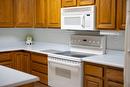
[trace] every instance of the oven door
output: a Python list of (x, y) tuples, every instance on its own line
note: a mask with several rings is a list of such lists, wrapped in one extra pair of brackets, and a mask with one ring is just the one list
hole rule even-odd
[(74, 66), (76, 65), (67, 64), (57, 61), (47, 61), (49, 62), (48, 65), (48, 85), (51, 87), (82, 87), (82, 76), (81, 72), (82, 68), (81, 70), (81, 65), (78, 65)]
[(76, 15), (72, 14), (74, 15), (71, 15), (67, 14), (69, 15), (65, 14), (67, 15), (62, 15), (61, 20), (61, 29), (70, 30), (81, 30), (85, 29), (85, 16), (81, 15), (82, 14)]

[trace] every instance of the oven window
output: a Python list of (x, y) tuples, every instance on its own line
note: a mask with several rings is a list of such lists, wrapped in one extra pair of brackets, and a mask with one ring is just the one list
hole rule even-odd
[(64, 24), (67, 25), (80, 25), (81, 23), (81, 18), (79, 17), (64, 17)]
[(71, 70), (64, 69), (62, 68), (56, 67), (55, 69), (56, 75), (66, 78), (71, 79)]

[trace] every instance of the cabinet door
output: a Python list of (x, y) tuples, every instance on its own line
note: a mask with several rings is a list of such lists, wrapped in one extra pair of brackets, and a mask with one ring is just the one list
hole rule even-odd
[(101, 80), (101, 79), (89, 76), (85, 76), (84, 81), (84, 87), (103, 87), (103, 80)]
[(30, 53), (20, 52), (13, 52), (12, 55), (13, 60), (14, 64), (14, 68), (21, 71), (25, 72), (30, 73), (30, 60), (31, 62), (30, 57)]
[(8, 53), (4, 52), (6, 53), (0, 53), (0, 65), (7, 66), (8, 67), (12, 67), (13, 69), (13, 61), (11, 57), (11, 55), (12, 54)]
[(123, 84), (118, 83), (110, 81), (109, 82), (108, 80), (107, 85), (106, 87), (124, 87)]
[(34, 16), (34, 0), (15, 0), (15, 23), (16, 27), (32, 27), (33, 26)]
[(117, 29), (125, 29), (126, 19), (126, 0), (117, 0)]
[(47, 15), (48, 13), (47, 20), (47, 26), (50, 27), (60, 27), (60, 19), (61, 15), (60, 17), (61, 9), (61, 0), (47, 0), (47, 7), (48, 5), (47, 11), (48, 9)]
[(97, 3), (97, 25), (96, 25), (98, 29), (109, 29), (110, 30), (111, 29), (115, 29), (115, 15), (116, 11), (115, 13), (116, 6), (116, 2), (115, 1), (117, 0), (97, 0), (96, 5)]
[(77, 0), (62, 0), (62, 7), (70, 7), (78, 5), (77, 4)]
[(0, 27), (13, 27), (14, 23), (13, 20), (13, 0), (0, 0)]
[(35, 53), (31, 53), (31, 70), (32, 74), (38, 76), (40, 78), (40, 82), (44, 84), (48, 85), (48, 62), (47, 58), (48, 56), (44, 54)]
[(80, 6), (87, 5), (94, 5), (95, 4), (95, 0), (77, 0), (77, 4)]
[(37, 27), (46, 27), (46, 0), (35, 0), (35, 22), (34, 26)]

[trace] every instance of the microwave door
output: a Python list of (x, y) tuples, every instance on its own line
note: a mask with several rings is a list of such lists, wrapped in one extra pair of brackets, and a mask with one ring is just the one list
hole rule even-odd
[(79, 30), (83, 29), (84, 25), (83, 26), (84, 20), (83, 19), (83, 15), (66, 15), (68, 16), (63, 16), (61, 19), (61, 29), (75, 30)]

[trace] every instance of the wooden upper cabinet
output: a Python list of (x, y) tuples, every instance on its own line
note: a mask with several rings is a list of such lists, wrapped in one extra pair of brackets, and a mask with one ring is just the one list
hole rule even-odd
[(77, 0), (62, 0), (62, 7), (68, 7), (77, 6)]
[(99, 29), (110, 29), (108, 30), (113, 29), (115, 29), (115, 25), (117, 24), (115, 24), (116, 20), (115, 17), (116, 11), (115, 13), (116, 9), (116, 0), (96, 0), (97, 10), (97, 22), (96, 27)]
[(60, 27), (60, 23), (61, 11), (61, 0), (47, 0), (47, 26), (50, 27), (55, 27), (53, 28), (57, 27)]
[(34, 18), (34, 0), (15, 0), (15, 26), (18, 27), (32, 27), (33, 26)]
[(89, 5), (94, 5), (95, 4), (95, 0), (77, 0), (77, 2), (78, 6)]
[(46, 1), (48, 0), (35, 0), (35, 20), (34, 27), (46, 27)]
[(13, 13), (14, 9), (13, 11), (13, 0), (0, 0), (0, 27), (13, 27), (14, 26), (13, 17), (14, 19)]
[(117, 0), (117, 29), (125, 29), (126, 19), (126, 0)]

